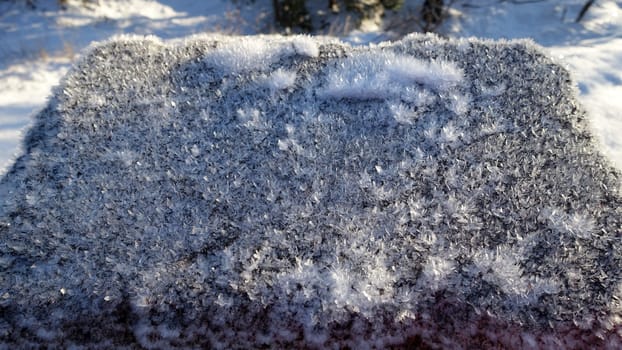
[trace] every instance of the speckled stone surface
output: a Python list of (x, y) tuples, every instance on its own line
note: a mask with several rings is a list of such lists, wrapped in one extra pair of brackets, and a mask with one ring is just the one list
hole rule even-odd
[(573, 348), (622, 346), (620, 325), (622, 313), (622, 208), (620, 176), (598, 152), (567, 72), (528, 42), (457, 41), (414, 35), (397, 42), (356, 48), (332, 39), (304, 37), (199, 37), (166, 44), (155, 38), (123, 37), (92, 47), (59, 86), (25, 138), (24, 154), (0, 181), (0, 348), (200, 348), (413, 348)]

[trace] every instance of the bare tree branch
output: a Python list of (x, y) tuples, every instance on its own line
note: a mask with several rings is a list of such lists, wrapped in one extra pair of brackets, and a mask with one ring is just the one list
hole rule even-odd
[(576, 19), (576, 22), (580, 22), (581, 20), (584, 16), (591, 6), (591, 5), (595, 3), (595, 0), (590, 0), (585, 3), (578, 16)]

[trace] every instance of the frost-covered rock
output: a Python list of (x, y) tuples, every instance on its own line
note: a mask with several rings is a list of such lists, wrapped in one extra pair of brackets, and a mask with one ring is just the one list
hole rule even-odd
[(446, 41), (432, 36), (411, 36), (401, 41), (369, 47), (351, 47), (335, 40), (304, 37), (205, 37), (167, 44), (152, 38), (122, 38), (93, 47), (63, 81), (27, 136), (23, 155), (0, 183), (0, 347), (191, 348), (273, 347), (370, 348), (430, 346), (448, 348), (473, 347), (553, 348), (621, 345), (622, 299), (622, 204), (619, 175), (597, 151), (566, 71), (553, 63), (529, 42)]

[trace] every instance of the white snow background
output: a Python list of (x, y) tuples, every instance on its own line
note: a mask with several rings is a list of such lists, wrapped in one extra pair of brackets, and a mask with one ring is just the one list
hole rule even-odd
[[(251, 34), (274, 31), (271, 10), (271, 2), (266, 0), (246, 1), (217, 0), (203, 1), (181, 0), (98, 0), (96, 4), (82, 6), (80, 1), (69, 1), (66, 9), (61, 9), (56, 0), (38, 0), (36, 10), (29, 9), (23, 1), (0, 1), (0, 174), (4, 173), (20, 153), (21, 140), (33, 117), (45, 104), (53, 86), (57, 84), (81, 51), (93, 41), (100, 41), (119, 34), (153, 34), (166, 40), (205, 32), (218, 32), (228, 34)], [(449, 17), (437, 31), (450, 37), (513, 38), (530, 38), (547, 49), (549, 54), (569, 70), (574, 78), (580, 94), (579, 99), (589, 114), (592, 126), (606, 153), (618, 168), (622, 169), (622, 1), (597, 0), (579, 23), (574, 22), (586, 0), (511, 0), (457, 0), (452, 3)], [(380, 29), (370, 32), (355, 31), (338, 33), (347, 41), (362, 44), (394, 38), (400, 33)], [(406, 0), (404, 7), (399, 13), (388, 14), (385, 28), (395, 28), (395, 22), (408, 29), (407, 15), (415, 14), (422, 1)], [(287, 83), (287, 75), (284, 71), (280, 83)]]

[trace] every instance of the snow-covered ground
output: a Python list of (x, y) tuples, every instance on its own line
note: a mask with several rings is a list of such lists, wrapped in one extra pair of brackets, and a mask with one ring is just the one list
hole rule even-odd
[[(54, 85), (58, 83), (71, 64), (89, 43), (125, 33), (152, 34), (167, 39), (208, 32), (217, 32), (235, 34), (249, 34), (274, 31), (269, 0), (242, 1), (221, 0), (205, 1), (179, 0), (100, 0), (85, 7), (72, 4), (83, 1), (68, 1), (68, 8), (63, 10), (55, 0), (38, 0), (36, 10), (29, 9), (23, 1), (0, 1), (0, 174), (4, 172), (19, 153), (20, 142), (35, 113), (43, 107)], [(442, 34), (455, 37), (472, 36), (492, 38), (531, 38), (548, 49), (549, 54), (570, 70), (576, 80), (582, 104), (587, 111), (604, 150), (622, 170), (622, 1), (606, 0), (596, 1), (579, 23), (574, 22), (586, 0), (458, 0), (453, 3), (449, 17), (438, 30)], [(409, 26), (408, 16), (416, 13), (420, 0), (407, 0), (404, 9), (398, 14), (387, 17), (400, 25), (385, 24), (390, 28), (399, 28), (403, 32), (416, 26)], [(352, 32), (347, 41), (361, 43), (393, 37), (395, 33), (375, 32), (370, 33)]]

